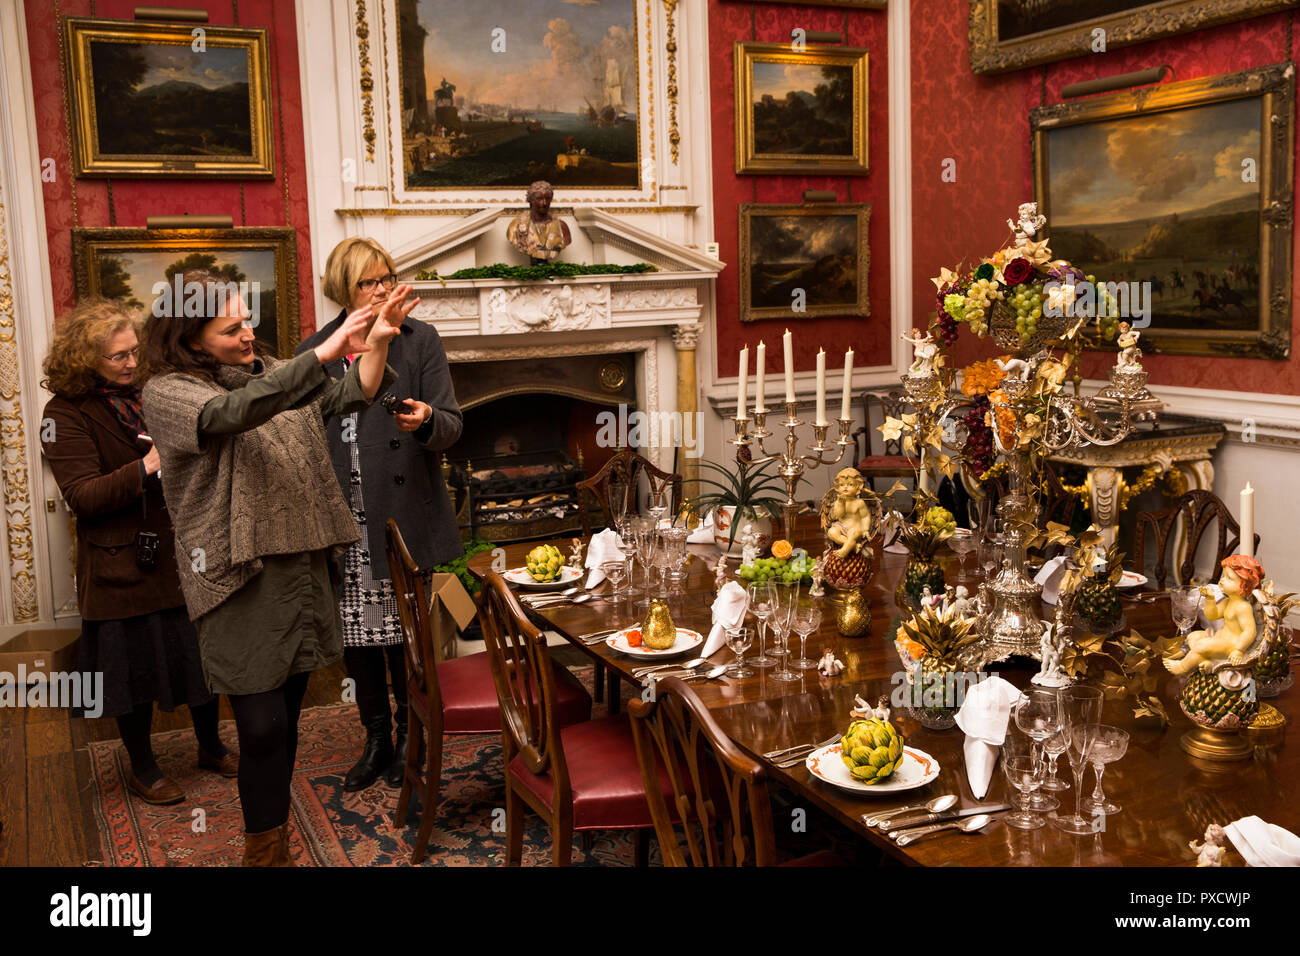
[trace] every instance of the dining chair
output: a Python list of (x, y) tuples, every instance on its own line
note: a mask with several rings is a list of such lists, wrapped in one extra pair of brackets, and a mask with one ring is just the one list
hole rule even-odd
[(521, 865), (523, 814), (530, 808), (548, 822), (552, 831), (552, 864), (565, 867), (571, 862), (573, 834), (596, 830), (635, 829), (637, 866), (648, 862), (649, 838), (653, 825), (636, 756), (630, 724), (626, 715), (599, 718), (566, 725), (560, 718), (556, 675), (560, 669), (550, 667), (550, 653), (544, 635), (533, 625), (499, 573), (489, 572), (484, 586), (483, 627), (501, 714), (503, 758), (506, 769), (507, 865)]
[(881, 439), (881, 454), (872, 454), (873, 434), (879, 436), (879, 432), (872, 428), (872, 406), (880, 406), (882, 424), (886, 417), (900, 418), (904, 411), (905, 394), (901, 389), (894, 388), (886, 390), (870, 389), (863, 392), (864, 426), (857, 429), (851, 435), (857, 455), (856, 468), (873, 488), (873, 479), (879, 477), (893, 477), (902, 478), (915, 477), (914, 461), (902, 452), (902, 439)]
[[(419, 828), (411, 859), (414, 866), (424, 858), (439, 804), (444, 734), (485, 734), (501, 732), (500, 713), (490, 659), (486, 652), (436, 662), (426, 581), (410, 555), (394, 519), (386, 522), (386, 550), (402, 633), (408, 678), (408, 742), (402, 786), (395, 817), (397, 829), (404, 828), (412, 794), (418, 798), (422, 808)], [(590, 719), (592, 700), (582, 684), (567, 671), (559, 667), (554, 679), (559, 719), (567, 724)], [(419, 764), (424, 753), (424, 768)]]
[[(679, 474), (666, 472), (656, 467), (646, 458), (628, 448), (622, 448), (605, 463), (592, 477), (576, 483), (577, 495), (584, 537), (590, 537), (592, 533), (588, 508), (583, 493), (595, 498), (601, 510), (606, 527), (614, 527), (614, 511), (610, 499), (610, 485), (614, 480), (622, 481), (635, 488), (640, 475), (643, 471), (649, 480), (668, 483), (671, 487), (669, 514), (675, 515), (682, 502), (683, 479)], [(637, 510), (633, 501), (630, 512)]]
[[(1184, 546), (1180, 555), (1173, 556), (1178, 561), (1177, 580), (1182, 583), (1189, 583), (1195, 575), (1196, 556), (1202, 539), (1211, 524), (1217, 524), (1217, 540), (1209, 580), (1217, 580), (1220, 562), (1237, 551), (1240, 545), (1240, 528), (1237, 520), (1220, 498), (1208, 490), (1193, 489), (1176, 498), (1168, 508), (1152, 511), (1139, 511), (1136, 516), (1132, 564), (1133, 571), (1146, 574), (1146, 545), (1149, 529), (1154, 537), (1156, 548), (1154, 571), (1158, 589), (1166, 588), (1168, 548), (1179, 518), (1183, 519)], [(1253, 553), (1257, 555), (1261, 536), (1255, 532)]]
[[(710, 713), (689, 685), (673, 677), (658, 682), (653, 700), (636, 699), (628, 703), (637, 757), (664, 866), (778, 866), (767, 774), (763, 766), (740, 750), (717, 725)], [(831, 851), (820, 851), (779, 865), (788, 866), (845, 866), (849, 863)], [(667, 794), (655, 783), (666, 774), (672, 790)]]

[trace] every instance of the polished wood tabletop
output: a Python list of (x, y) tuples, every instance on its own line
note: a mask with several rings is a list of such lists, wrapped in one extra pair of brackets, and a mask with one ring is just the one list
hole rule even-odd
[[(826, 602), (821, 628), (808, 637), (808, 656), (816, 660), (830, 647), (846, 668), (832, 679), (810, 669), (794, 682), (775, 682), (772, 668), (757, 669), (752, 678), (692, 682), (724, 731), (747, 753), (765, 763), (775, 781), (833, 816), (852, 831), (905, 862), (918, 865), (1081, 865), (1192, 866), (1196, 862), (1187, 841), (1202, 839), (1207, 826), (1253, 815), (1300, 833), (1300, 747), (1256, 748), (1253, 760), (1215, 764), (1190, 757), (1179, 748), (1179, 737), (1192, 726), (1177, 706), (1178, 680), (1167, 676), (1159, 693), (1172, 719), (1166, 730), (1150, 719), (1137, 720), (1128, 701), (1106, 701), (1102, 719), (1131, 733), (1127, 755), (1106, 768), (1105, 794), (1124, 810), (1104, 820), (1104, 830), (1082, 837), (1067, 834), (1050, 825), (1029, 832), (995, 822), (976, 835), (944, 834), (902, 848), (862, 822), (862, 815), (952, 792), (962, 807), (1010, 802), (1009, 788), (999, 767), (983, 800), (976, 800), (968, 786), (960, 729), (933, 732), (898, 710), (891, 719), (909, 743), (939, 760), (940, 776), (928, 786), (892, 796), (859, 796), (835, 789), (813, 777), (802, 764), (783, 771), (760, 756), (780, 748), (820, 741), (847, 727), (855, 695), (872, 702), (894, 690), (902, 671), (888, 627), (898, 614), (892, 594), (902, 577), (907, 555), (883, 553), (876, 544), (874, 577), (864, 590), (872, 610), (870, 634), (850, 639), (837, 634), (833, 609)], [(601, 601), (529, 612), (632, 684), (631, 670), (642, 663), (600, 644), (588, 648), (576, 636), (631, 622), (640, 614), (627, 601)], [(710, 546), (693, 546), (685, 594), (669, 598), (675, 624), (708, 634), (715, 591), (712, 565), (718, 552)], [(1167, 597), (1139, 603), (1123, 591), (1127, 624), (1149, 638), (1173, 633)], [(1026, 661), (990, 667), (1018, 687), (1026, 686), (1035, 670)], [(805, 515), (796, 544), (818, 554), (822, 547), (815, 523)], [(1300, 689), (1295, 687), (1270, 702), (1291, 720)], [(505, 546), (506, 567), (519, 567), (532, 543)], [(493, 555), (486, 551), (469, 560), (470, 571), (482, 577), (490, 567)], [(1057, 793), (1065, 812), (1073, 812), (1074, 789)], [(955, 583), (957, 566), (945, 549), (949, 583)], [(1067, 760), (1061, 759), (1057, 775), (1073, 784)], [(711, 658), (716, 663), (731, 662), (733, 654), (725, 648)], [(1241, 857), (1230, 847), (1224, 865), (1243, 865)], [(1084, 775), (1085, 791), (1091, 792), (1094, 778), (1090, 769)]]

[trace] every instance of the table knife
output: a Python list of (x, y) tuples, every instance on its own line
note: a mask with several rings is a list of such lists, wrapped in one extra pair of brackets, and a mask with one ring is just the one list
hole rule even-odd
[(999, 804), (983, 805), (938, 813), (925, 813), (887, 821), (879, 825), (879, 829), (883, 832), (893, 834), (906, 829), (938, 822), (961, 818), (979, 813), (994, 813), (1011, 809), (1010, 804)]

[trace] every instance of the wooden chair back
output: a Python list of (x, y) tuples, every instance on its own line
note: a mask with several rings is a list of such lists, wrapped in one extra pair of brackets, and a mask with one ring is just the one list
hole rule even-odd
[(1042, 461), (1042, 470), (1044, 479), (1039, 498), (1039, 526), (1045, 528), (1048, 521), (1054, 521), (1069, 527), (1072, 523), (1075, 511), (1079, 504), (1078, 498), (1065, 489), (1054, 467), (1048, 461)]
[[(766, 776), (762, 766), (739, 750), (722, 731), (689, 685), (673, 677), (658, 682), (654, 700), (634, 699), (628, 705), (639, 763), (664, 866), (776, 865), (774, 832)], [(670, 783), (674, 805), (670, 810), (660, 780), (665, 772)]]
[(484, 584), (480, 618), (500, 708), (503, 733), (503, 757), (506, 764), (521, 754), (528, 770), (539, 775), (550, 773), (554, 784), (552, 806), (568, 806), (572, 799), (570, 782), (559, 735), (560, 727), (556, 712), (556, 685), (545, 636), (528, 618), (524, 609), (501, 575), (491, 570)]
[[(1180, 496), (1169, 507), (1155, 511), (1140, 511), (1136, 517), (1132, 568), (1139, 573), (1145, 573), (1147, 530), (1153, 533), (1156, 546), (1155, 576), (1158, 588), (1166, 588), (1168, 549), (1178, 517), (1183, 516), (1186, 549), (1178, 569), (1179, 581), (1190, 582), (1195, 574), (1195, 560), (1202, 539), (1211, 524), (1217, 524), (1217, 538), (1210, 580), (1216, 580), (1221, 561), (1236, 552), (1240, 545), (1240, 526), (1221, 499), (1208, 490), (1193, 489)], [(1260, 536), (1257, 532), (1254, 536), (1254, 553), (1258, 553)]]
[(683, 481), (679, 474), (666, 472), (653, 465), (649, 460), (630, 449), (624, 448), (611, 457), (592, 477), (576, 483), (576, 491), (584, 538), (592, 534), (590, 518), (584, 493), (595, 498), (600, 507), (606, 527), (614, 527), (614, 509), (611, 501), (610, 484), (618, 479), (624, 482), (632, 489), (633, 500), (629, 502), (628, 514), (637, 512), (636, 489), (640, 474), (644, 471), (649, 481), (668, 483), (671, 487), (669, 506), (669, 515), (675, 515), (683, 499)]
[[(859, 460), (872, 455), (872, 436), (881, 434), (872, 428), (872, 405), (880, 405), (883, 422), (886, 417), (900, 418), (904, 410), (905, 393), (899, 387), (885, 390), (873, 389), (866, 390), (861, 394), (864, 413), (864, 426), (856, 430), (852, 434)], [(891, 456), (903, 455), (901, 438), (896, 439), (883, 439), (881, 454)], [(857, 443), (860, 435), (862, 440), (860, 445)]]
[(430, 604), (424, 578), (406, 546), (395, 520), (389, 517), (385, 529), (385, 547), (403, 640), (408, 680), (426, 696), (433, 713), (441, 713), (442, 703), (436, 668), (436, 657), (429, 613)]

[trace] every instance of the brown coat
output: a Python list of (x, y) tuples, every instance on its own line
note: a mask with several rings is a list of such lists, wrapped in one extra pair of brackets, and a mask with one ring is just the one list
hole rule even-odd
[[(157, 474), (142, 482), (139, 463), (149, 446), (128, 436), (105, 400), (92, 395), (78, 399), (52, 398), (45, 407), (41, 429), (42, 449), (66, 502), (77, 518), (76, 570), (78, 599), (83, 620), (118, 620), (184, 605), (175, 559), (173, 530)], [(135, 539), (139, 531), (150, 531), (159, 535), (156, 567), (143, 571), (135, 562)]]

